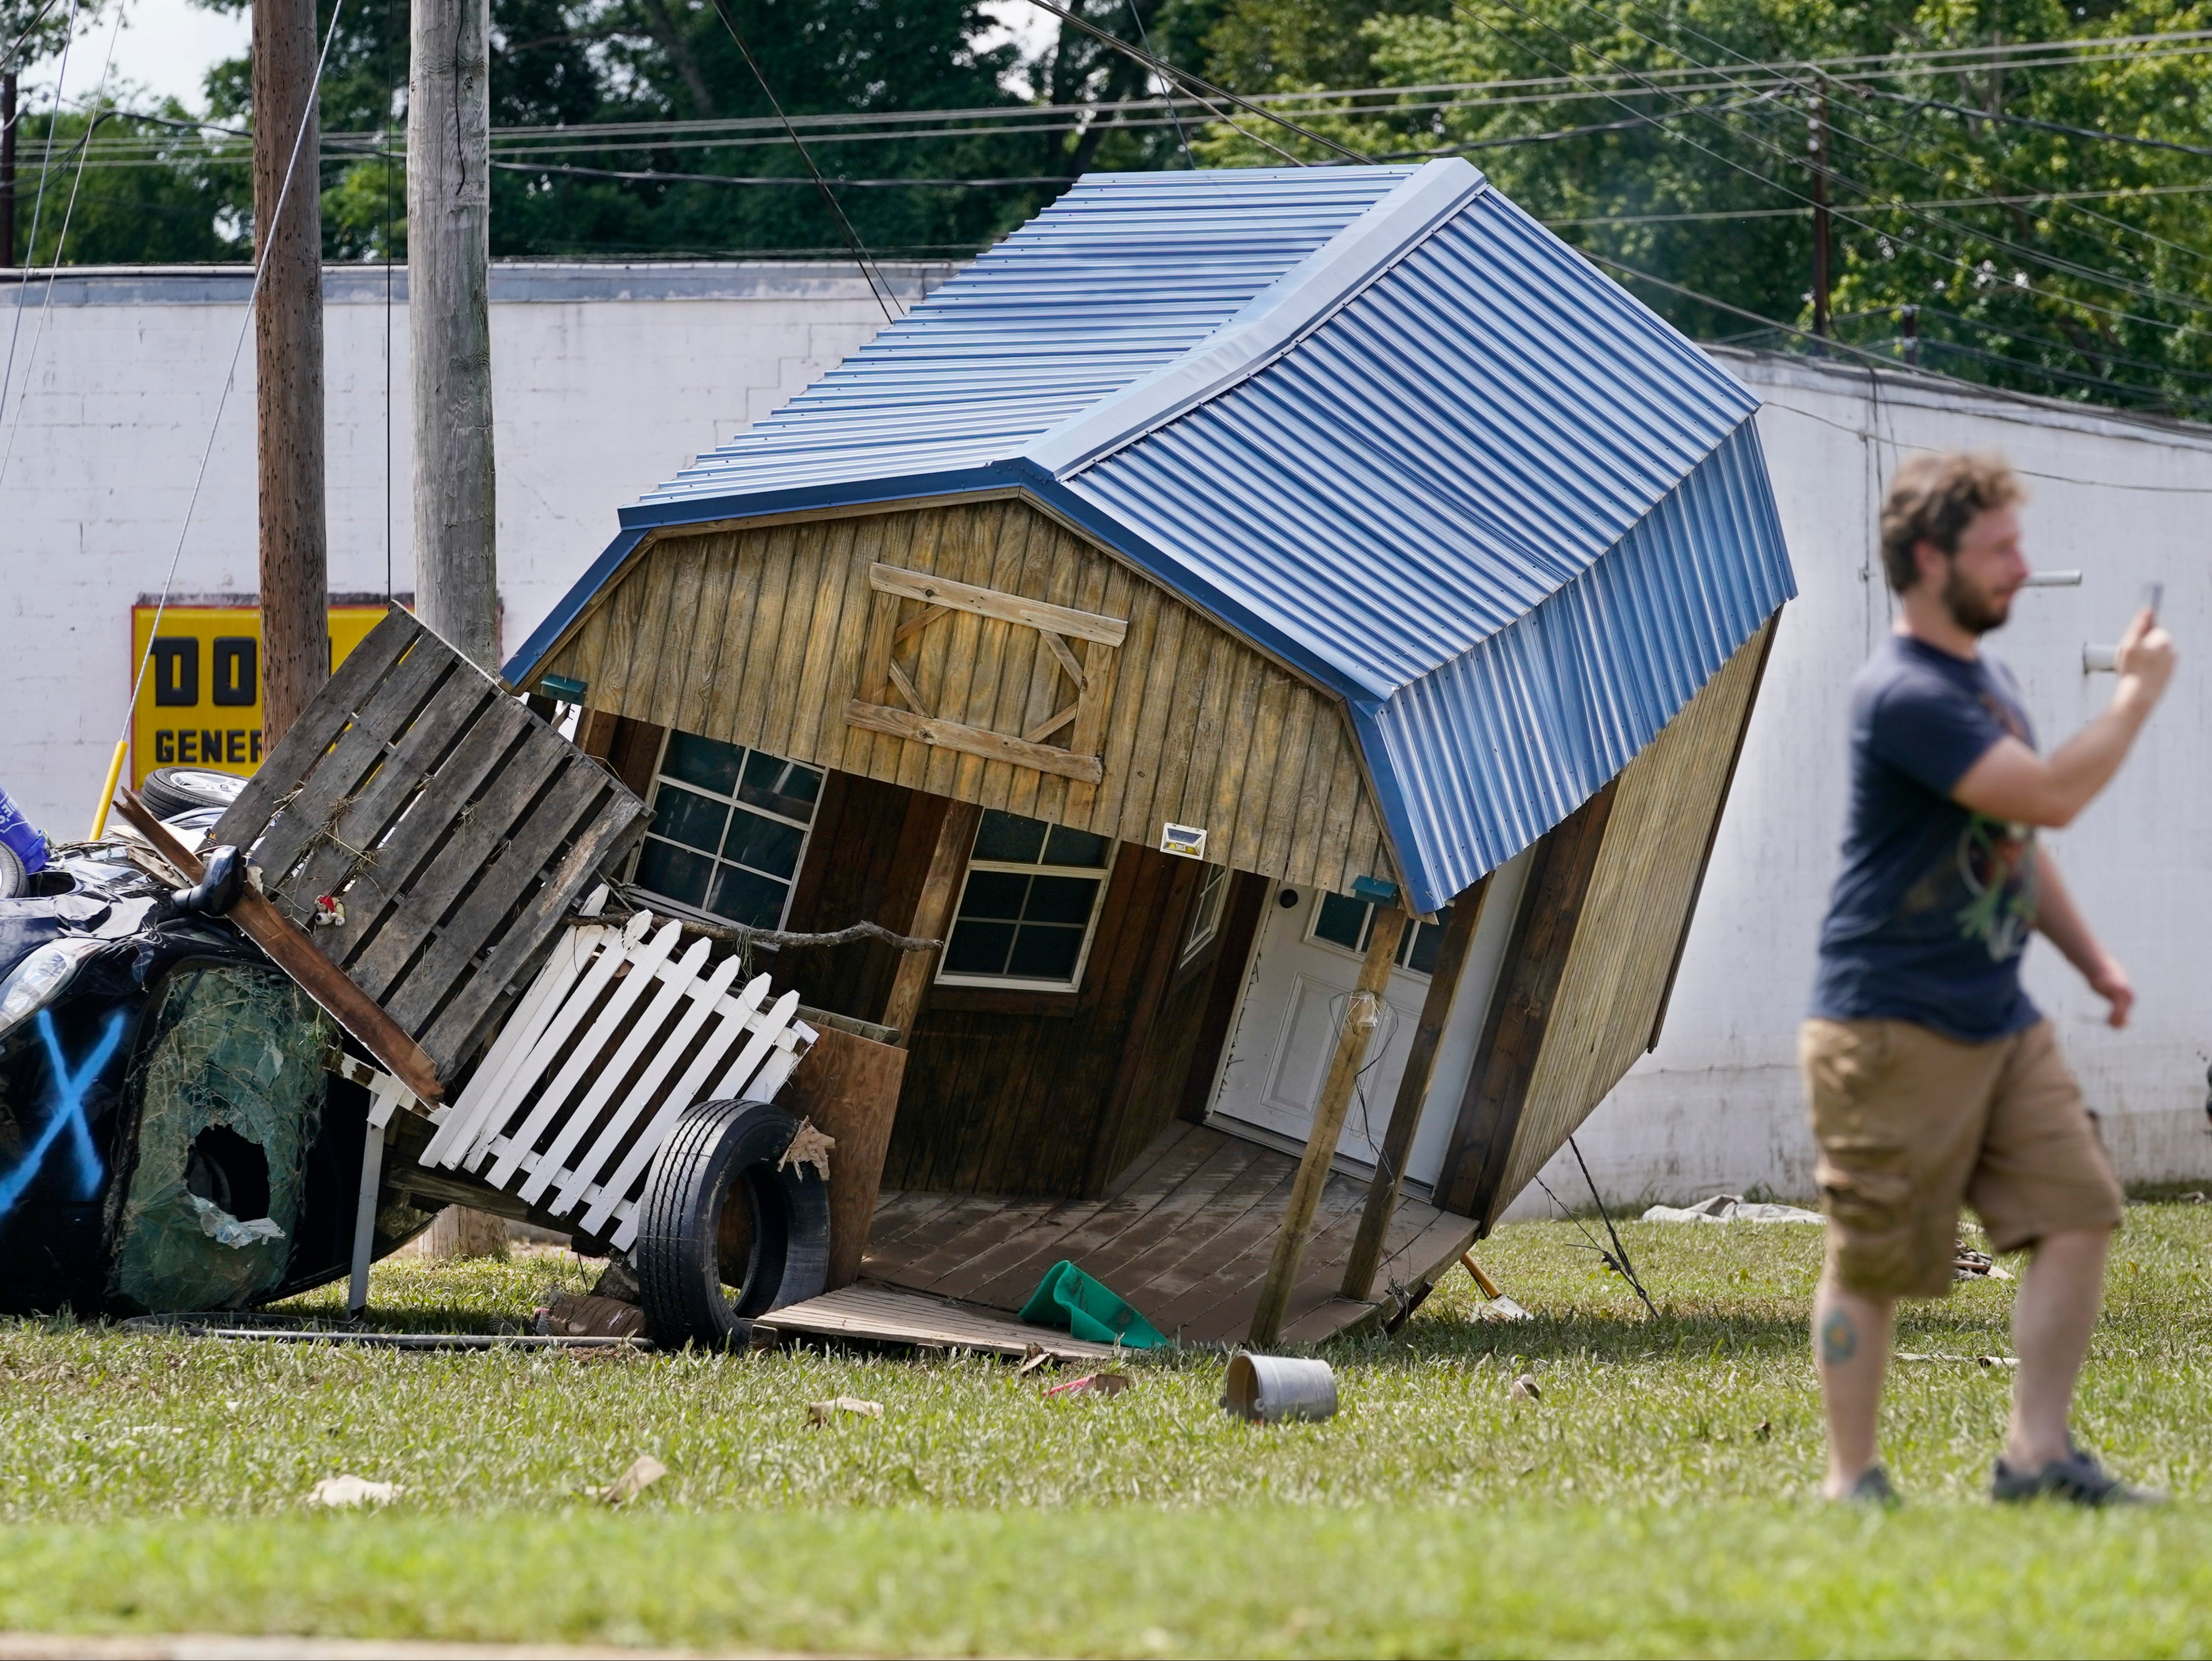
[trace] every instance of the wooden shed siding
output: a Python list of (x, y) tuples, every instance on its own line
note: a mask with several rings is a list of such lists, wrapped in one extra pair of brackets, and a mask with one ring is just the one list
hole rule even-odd
[(1559, 983), (1498, 1196), (1506, 1202), (1525, 1187), (1645, 1050), (1694, 900), (1697, 885), (1776, 618), (1771, 618), (1622, 772), (1581, 916)]
[[(586, 682), (591, 709), (694, 733), (905, 788), (1063, 823), (1150, 848), (1166, 819), (1207, 826), (1211, 856), (1270, 877), (1345, 891), (1359, 874), (1389, 874), (1380, 830), (1341, 705), (1048, 515), (1018, 499), (1004, 498), (749, 527), (690, 531), (657, 537), (545, 668)], [(1103, 694), (1049, 741), (1101, 758), (1104, 774), (1096, 787), (1008, 762), (848, 725), (848, 701), (883, 702), (860, 686), (867, 646), (924, 611), (923, 602), (875, 592), (869, 577), (876, 562), (1127, 621), (1120, 648), (1075, 638), (1066, 643)], [(1036, 630), (954, 609), (919, 632), (913, 677), (936, 718), (1018, 739), (1067, 705), (1077, 691)]]

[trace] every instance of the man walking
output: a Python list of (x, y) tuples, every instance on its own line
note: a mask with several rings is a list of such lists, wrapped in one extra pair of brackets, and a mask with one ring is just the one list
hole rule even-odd
[(1827, 1256), (1812, 1322), (1830, 1433), (1827, 1497), (1886, 1501), (1894, 1495), (1876, 1454), (1876, 1418), (1898, 1297), (1941, 1298), (1952, 1285), (1959, 1206), (1972, 1206), (2000, 1253), (2032, 1247), (2012, 1317), (2018, 1368), (2008, 1437), (1991, 1486), (2001, 1500), (2051, 1495), (2091, 1506), (2157, 1498), (2117, 1481), (2071, 1441), (2067, 1421), (2074, 1384), (2098, 1316), (2106, 1255), (2124, 1200), (2075, 1080), (2019, 977), (2030, 934), (2042, 932), (2108, 1003), (2111, 1025), (2124, 1026), (2134, 995), (2125, 972), (2094, 936), (2034, 830), (2067, 825), (2113, 776), (2172, 672), (2174, 647), (2149, 608), (2136, 616), (2117, 652), (2118, 684), (2109, 708), (2047, 758), (2039, 757), (2016, 682), (1980, 651), (1980, 636), (2002, 625), (2030, 569), (2021, 548), (2017, 478), (1993, 456), (1919, 455), (1901, 466), (1882, 512), (1882, 557), (1903, 614), (1853, 684), (1850, 797), (1843, 868), (1822, 933), (1814, 1007), (1799, 1040), (1827, 1223)]

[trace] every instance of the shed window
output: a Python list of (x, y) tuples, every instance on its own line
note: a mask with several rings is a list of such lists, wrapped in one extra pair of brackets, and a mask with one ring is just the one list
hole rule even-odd
[(1178, 964), (1189, 963), (1214, 939), (1220, 927), (1229, 886), (1229, 868), (1224, 864), (1208, 864), (1205, 868), (1197, 902)]
[(777, 928), (784, 922), (823, 782), (822, 772), (774, 756), (672, 729), (665, 740), (653, 791), (653, 817), (632, 879), (637, 886), (685, 911), (720, 916), (748, 927)]
[(962, 894), (939, 978), (945, 983), (1073, 990), (1079, 983), (1103, 897), (1112, 845), (1110, 839), (994, 810), (982, 813)]
[[(1310, 938), (1356, 954), (1364, 954), (1371, 933), (1375, 907), (1370, 903), (1342, 895), (1324, 895), (1315, 908)], [(1435, 923), (1410, 921), (1397, 948), (1397, 968), (1427, 977), (1433, 971), (1444, 928), (1451, 915), (1450, 906), (1439, 908)]]

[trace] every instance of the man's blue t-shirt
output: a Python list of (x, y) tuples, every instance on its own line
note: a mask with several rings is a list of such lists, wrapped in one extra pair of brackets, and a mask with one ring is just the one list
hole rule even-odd
[(1992, 745), (2008, 734), (2033, 747), (2034, 735), (2013, 676), (1987, 657), (1971, 663), (1909, 636), (1890, 636), (1855, 680), (1851, 703), (1851, 796), (1843, 864), (1822, 934), (1812, 1013), (1828, 1019), (1894, 1019), (1916, 1022), (1968, 1043), (1991, 1040), (2032, 1026), (2040, 1017), (2020, 985), (2019, 965), (2037, 918), (2036, 851), (2032, 829), (1982, 817), (1951, 800), (1950, 789)]

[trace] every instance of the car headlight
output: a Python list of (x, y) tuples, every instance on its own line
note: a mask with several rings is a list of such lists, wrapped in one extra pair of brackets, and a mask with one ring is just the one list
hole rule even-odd
[(46, 1007), (66, 989), (83, 964), (102, 950), (107, 942), (93, 939), (72, 938), (54, 940), (34, 950), (0, 984), (0, 1039), (5, 1037), (41, 1009)]

